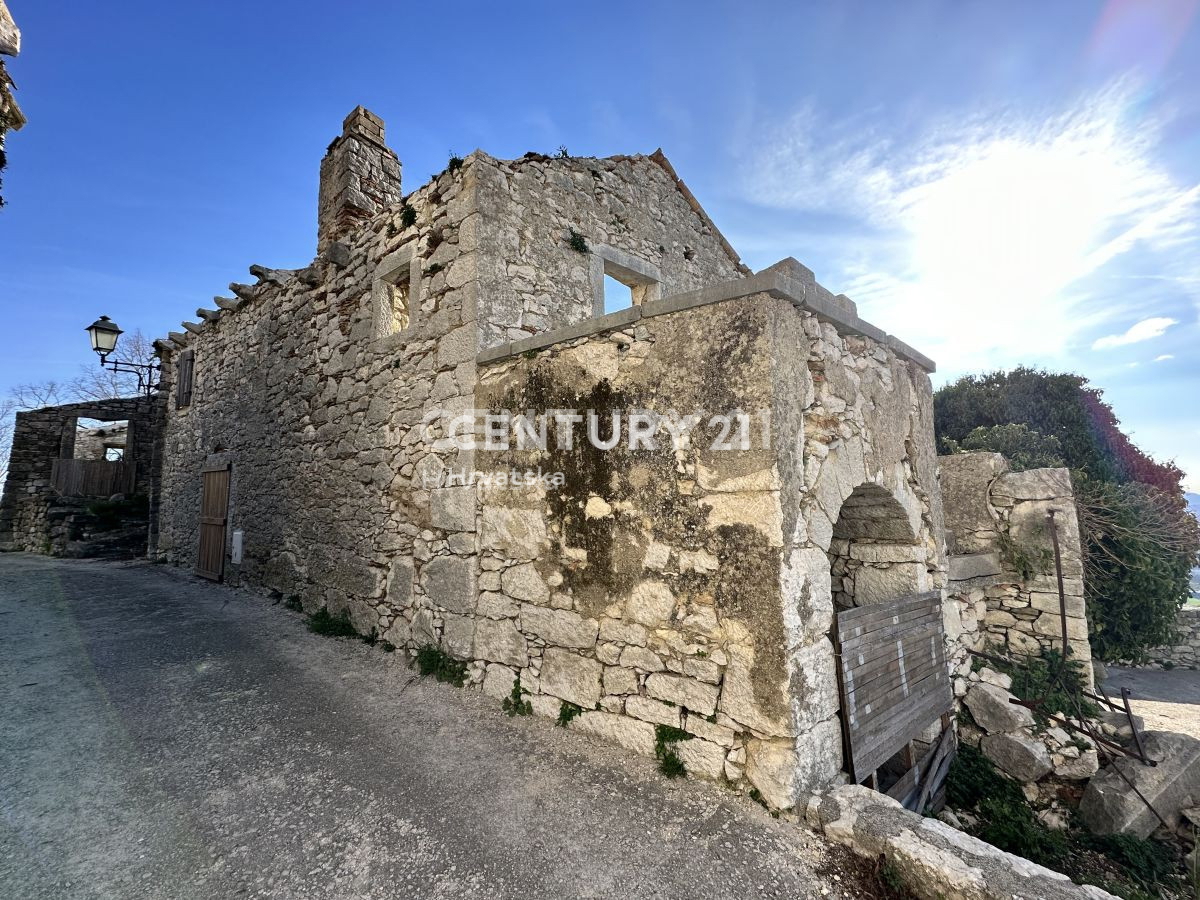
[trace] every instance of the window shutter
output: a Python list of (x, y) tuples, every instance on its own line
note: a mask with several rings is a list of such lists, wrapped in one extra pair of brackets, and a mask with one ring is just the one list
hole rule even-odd
[(179, 358), (177, 370), (176, 403), (176, 408), (182, 408), (190, 405), (192, 398), (194, 359), (194, 351), (189, 349), (182, 352)]

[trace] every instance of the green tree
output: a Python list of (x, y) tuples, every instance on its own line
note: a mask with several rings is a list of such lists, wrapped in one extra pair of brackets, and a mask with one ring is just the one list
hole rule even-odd
[(1055, 437), (1042, 434), (1023, 424), (1004, 424), (1006, 425), (981, 426), (970, 431), (961, 442), (944, 439), (943, 444), (950, 452), (986, 450), (1003, 454), (1014, 471), (1022, 471), (1035, 468), (1060, 467), (1064, 465), (1061, 442)]
[(1078, 375), (1023, 368), (964, 377), (935, 393), (935, 426), (941, 446), (948, 451), (980, 449), (1004, 453), (1016, 469), (1063, 465), (1071, 469), (1085, 555), (1085, 584), (1094, 651), (1104, 659), (1140, 659), (1149, 648), (1172, 641), (1176, 611), (1188, 596), (1190, 574), (1200, 555), (1200, 528), (1187, 507), (1181, 484), (1183, 473), (1175, 464), (1156, 461), (1131, 442), (1101, 392)]

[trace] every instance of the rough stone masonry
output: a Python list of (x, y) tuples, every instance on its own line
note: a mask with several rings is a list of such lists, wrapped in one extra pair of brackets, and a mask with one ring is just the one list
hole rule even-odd
[[(852, 300), (828, 292), (794, 259), (753, 274), (744, 266), (663, 155), (499, 160), (477, 151), (406, 195), (380, 119), (359, 107), (321, 163), (318, 257), (302, 271), (251, 268), (258, 283), (236, 285), (159, 344), (171, 384), (164, 434), (159, 556), (177, 565), (196, 566), (202, 530), (219, 527), (222, 577), (348, 615), (356, 628), (409, 651), (432, 645), (469, 663), (469, 682), (499, 699), (520, 688), (539, 715), (576, 712), (571, 727), (653, 754), (658, 724), (691, 734), (674, 745), (689, 771), (757, 791), (772, 807), (794, 807), (803, 792), (842, 780), (837, 681), (830, 629), (836, 609), (945, 588), (946, 573), (928, 358), (859, 318)], [(456, 417), (554, 409), (596, 414), (603, 433), (567, 444), (557, 419), (543, 447), (493, 435), (472, 445), (448, 425)], [(617, 441), (608, 449), (613, 417), (632, 413), (698, 415), (690, 443)], [(206, 470), (228, 472), (228, 506), (201, 518)], [(629, 286), (634, 305), (615, 311), (603, 294), (606, 275)], [(561, 482), (499, 483), (491, 476), (524, 470), (562, 474)]]

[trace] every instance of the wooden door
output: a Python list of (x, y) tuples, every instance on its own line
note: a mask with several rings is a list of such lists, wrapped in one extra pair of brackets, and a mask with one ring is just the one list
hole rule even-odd
[(222, 579), (225, 554), (230, 478), (230, 467), (227, 463), (220, 466), (206, 467), (202, 473), (203, 481), (201, 503), (199, 549), (195, 571), (200, 576), (218, 581)]

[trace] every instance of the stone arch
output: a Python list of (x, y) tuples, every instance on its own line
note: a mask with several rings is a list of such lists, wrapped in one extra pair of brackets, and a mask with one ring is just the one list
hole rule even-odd
[(906, 507), (889, 489), (879, 484), (867, 482), (856, 487), (844, 501), (834, 524), (829, 551), (832, 596), (835, 610), (888, 602), (929, 589), (931, 585), (927, 566), (925, 544)]

